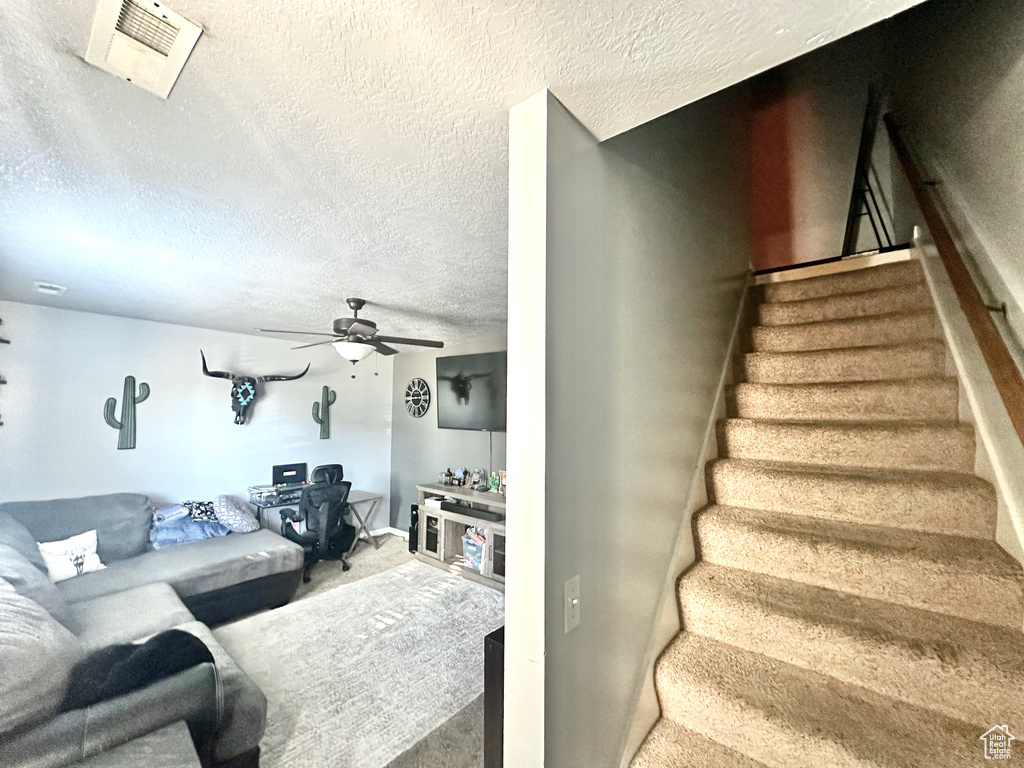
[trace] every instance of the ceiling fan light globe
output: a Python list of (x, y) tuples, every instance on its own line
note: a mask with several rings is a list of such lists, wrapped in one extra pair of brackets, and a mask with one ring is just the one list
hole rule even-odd
[(364, 343), (348, 341), (337, 341), (332, 343), (332, 347), (337, 351), (339, 355), (353, 363), (358, 362), (368, 357), (375, 350), (372, 346)]

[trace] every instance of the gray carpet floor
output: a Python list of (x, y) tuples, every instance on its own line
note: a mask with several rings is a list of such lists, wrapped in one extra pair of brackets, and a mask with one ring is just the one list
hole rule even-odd
[(388, 768), (483, 768), (484, 754), (484, 713), (483, 696), (481, 696), (429, 734), (411, 748), (389, 763)]
[(368, 541), (362, 539), (349, 558), (350, 570), (344, 572), (341, 561), (321, 561), (315, 564), (311, 572), (311, 582), (300, 585), (291, 602), (329, 591), (344, 584), (352, 583), (413, 560), (414, 556), (408, 550), (408, 541), (397, 536), (386, 534), (377, 537), (378, 549)]
[[(218, 639), (268, 696), (268, 726), (262, 744), (264, 768), (383, 768), (388, 765), (423, 768), (458, 768), (482, 765), (482, 713), (472, 709), (483, 690), (483, 636), (503, 624), (503, 594), (414, 560), (214, 630)], [(381, 553), (364, 545), (364, 552)]]

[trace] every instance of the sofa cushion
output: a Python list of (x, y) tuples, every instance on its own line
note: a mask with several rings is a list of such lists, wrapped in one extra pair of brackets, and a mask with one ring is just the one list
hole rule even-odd
[(117, 592), (129, 588), (159, 582), (168, 582), (181, 598), (186, 598), (271, 575), (302, 569), (303, 551), (301, 547), (268, 530), (261, 530), (250, 534), (234, 534), (147, 552), (127, 560), (109, 563), (105, 570), (87, 574), (62, 582), (58, 586), (69, 601), (75, 602)]
[(8, 514), (0, 511), (0, 542), (8, 545), (15, 549), (44, 574), (48, 574), (45, 563), (34, 536), (27, 528)]
[(213, 756), (216, 762), (227, 761), (258, 746), (266, 725), (267, 700), (263, 693), (217, 641), (209, 628), (199, 621), (181, 625), (176, 628), (191, 633), (203, 640), (212, 653), (223, 693), (223, 707), (217, 735), (213, 742)]
[(10, 584), (19, 594), (36, 602), (61, 624), (73, 632), (77, 632), (77, 625), (72, 612), (63, 594), (46, 574), (34, 565), (16, 549), (7, 544), (0, 543), (0, 578)]
[(188, 727), (183, 720), (130, 741), (112, 750), (97, 755), (75, 764), (75, 768), (137, 768), (142, 765), (148, 768), (202, 768), (195, 750)]
[(30, 725), (55, 714), (63, 697), (71, 669), (82, 656), (82, 647), (73, 634), (59, 623), (37, 603), (20, 594), (7, 581), (0, 581), (0, 734)]
[(165, 583), (155, 583), (71, 604), (70, 609), (78, 628), (77, 637), (87, 652), (111, 645), (131, 642), (195, 620), (171, 586)]
[(61, 540), (93, 529), (97, 529), (99, 558), (105, 563), (132, 557), (148, 550), (153, 508), (148, 497), (138, 494), (120, 493), (79, 498), (24, 502), (11, 502), (0, 504), (0, 513), (6, 512), (27, 528), (36, 541), (43, 542)]
[(87, 708), (62, 712), (30, 728), (0, 738), (0, 765), (23, 768), (53, 768), (75, 764), (175, 723), (184, 720), (198, 737), (210, 740), (216, 731), (219, 714), (223, 708), (219, 682), (214, 664), (199, 665), (121, 696), (99, 702)]

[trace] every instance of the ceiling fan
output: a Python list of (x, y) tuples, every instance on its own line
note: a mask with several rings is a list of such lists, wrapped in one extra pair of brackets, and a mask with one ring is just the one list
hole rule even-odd
[(262, 333), (285, 334), (330, 337), (324, 340), (299, 346), (292, 349), (300, 349), (327, 344), (331, 344), (340, 355), (354, 364), (366, 358), (374, 351), (384, 355), (396, 355), (398, 351), (387, 344), (411, 345), (438, 348), (443, 348), (443, 342), (437, 341), (379, 335), (376, 323), (359, 317), (359, 312), (366, 304), (365, 298), (347, 298), (346, 303), (353, 312), (353, 316), (333, 320), (333, 333), (262, 329), (256, 329)]

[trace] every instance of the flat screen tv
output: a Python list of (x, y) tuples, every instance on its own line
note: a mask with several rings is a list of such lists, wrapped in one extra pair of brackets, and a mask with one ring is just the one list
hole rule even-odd
[(438, 424), (438, 428), (489, 431), (506, 431), (506, 386), (507, 360), (506, 351), (490, 353), (443, 357), (436, 358), (436, 387), (435, 398)]

